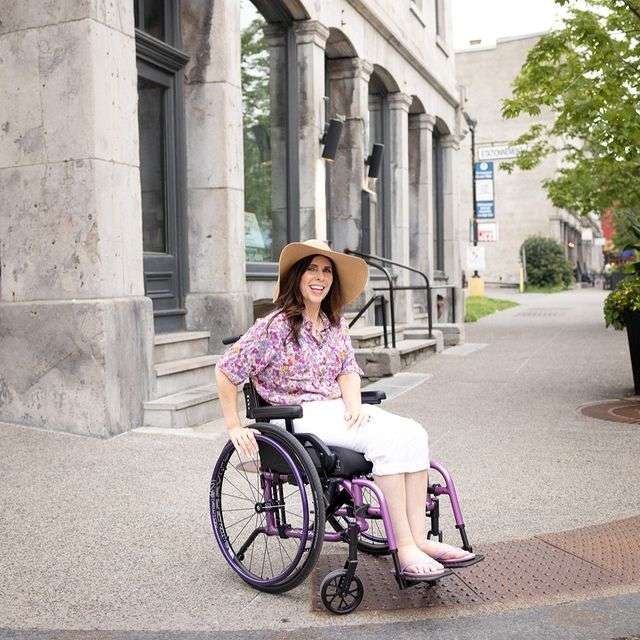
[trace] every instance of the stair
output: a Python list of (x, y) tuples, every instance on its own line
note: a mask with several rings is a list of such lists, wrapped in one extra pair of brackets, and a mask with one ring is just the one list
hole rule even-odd
[(373, 380), (392, 375), (409, 366), (415, 362), (438, 352), (439, 342), (436, 338), (432, 339), (424, 338), (403, 338), (396, 341), (396, 348), (385, 348), (381, 346), (366, 348), (354, 348), (356, 359), (366, 378)]
[(221, 356), (208, 354), (209, 332), (196, 331), (160, 334), (155, 336), (154, 349), (155, 392), (153, 399), (144, 403), (144, 426), (180, 428), (198, 426), (221, 416), (214, 374), (215, 363)]

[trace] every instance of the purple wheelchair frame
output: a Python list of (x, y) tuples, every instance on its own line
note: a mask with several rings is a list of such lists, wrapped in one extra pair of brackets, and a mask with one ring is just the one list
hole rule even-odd
[[(338, 480), (338, 487), (347, 491), (353, 502), (353, 513), (358, 535), (367, 531), (370, 527), (365, 516), (382, 519), (390, 555), (393, 557), (396, 579), (401, 590), (415, 584), (415, 581), (406, 581), (402, 575), (397, 556), (397, 544), (386, 501), (383, 494), (375, 482), (365, 477), (355, 477), (350, 479), (344, 478)], [(427, 502), (425, 509), (431, 520), (431, 526), (427, 537), (437, 537), (441, 542), (443, 533), (439, 528), (439, 496), (447, 495), (451, 504), (456, 528), (460, 533), (463, 549), (472, 552), (472, 548), (468, 541), (455, 485), (447, 469), (438, 461), (430, 460), (430, 468), (438, 472), (444, 480), (444, 486), (437, 483), (429, 485)], [(267, 513), (267, 523), (265, 534), (275, 536), (281, 535), (273, 513)], [(273, 479), (270, 473), (262, 473), (264, 495), (268, 501), (273, 498), (271, 487)], [(324, 532), (324, 542), (340, 542), (345, 540), (344, 532)], [(363, 491), (366, 487), (375, 495), (379, 506), (365, 505), (363, 498)], [(309, 536), (309, 532), (298, 529), (288, 529), (285, 536), (298, 539)], [(335, 511), (333, 515), (347, 517), (353, 515), (346, 508), (340, 508)], [(350, 557), (348, 562), (356, 562)]]

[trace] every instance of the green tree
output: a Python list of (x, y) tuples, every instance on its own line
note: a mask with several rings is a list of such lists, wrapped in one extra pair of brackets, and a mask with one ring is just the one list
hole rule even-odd
[(503, 102), (503, 116), (510, 119), (524, 114), (536, 118), (547, 110), (556, 116), (552, 124), (536, 123), (513, 143), (526, 146), (515, 160), (501, 164), (510, 172), (515, 167), (526, 170), (534, 167), (550, 154), (562, 153), (563, 165), (554, 177), (545, 181), (544, 185), (553, 204), (580, 215), (599, 214), (609, 208), (620, 211), (640, 222), (640, 0), (555, 0), (568, 11), (562, 28), (542, 37), (530, 51), (526, 61), (514, 82), (512, 96)]

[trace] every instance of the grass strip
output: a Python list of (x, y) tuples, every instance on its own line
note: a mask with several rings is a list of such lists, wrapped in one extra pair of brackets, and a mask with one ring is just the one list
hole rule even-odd
[(465, 322), (474, 322), (481, 318), (492, 314), (499, 311), (518, 306), (518, 303), (508, 300), (490, 298), (478, 296), (468, 296), (465, 302)]

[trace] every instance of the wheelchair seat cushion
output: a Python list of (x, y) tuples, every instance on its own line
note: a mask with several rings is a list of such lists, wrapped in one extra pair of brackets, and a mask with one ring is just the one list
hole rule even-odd
[(366, 475), (370, 474), (372, 470), (372, 463), (365, 458), (363, 454), (348, 448), (333, 446), (328, 447), (336, 456), (336, 460), (335, 465), (331, 473), (332, 476), (343, 477), (350, 477)]

